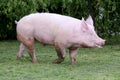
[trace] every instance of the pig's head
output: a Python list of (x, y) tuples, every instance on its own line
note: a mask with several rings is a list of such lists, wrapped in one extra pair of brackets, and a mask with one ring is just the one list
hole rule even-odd
[(80, 40), (81, 44), (80, 42), (81, 46), (81, 47), (85, 47), (96, 48), (101, 48), (101, 46), (105, 44), (105, 40), (104, 40), (97, 35), (94, 28), (93, 21), (91, 16), (89, 16), (85, 22), (84, 18), (82, 18), (81, 27), (81, 38), (80, 36), (81, 42)]

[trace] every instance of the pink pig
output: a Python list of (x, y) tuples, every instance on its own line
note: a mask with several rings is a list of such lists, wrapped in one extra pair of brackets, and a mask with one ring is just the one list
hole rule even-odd
[(25, 48), (27, 48), (30, 55), (33, 63), (37, 63), (36, 54), (35, 56), (34, 41), (35, 39), (39, 41), (41, 43), (45, 45), (47, 45), (46, 44), (55, 46), (55, 49), (57, 53), (58, 58), (54, 61), (57, 63), (60, 63), (65, 60), (64, 59), (66, 54), (66, 49), (69, 49), (69, 53), (72, 64), (75, 64), (76, 62), (75, 58), (74, 57), (77, 53), (78, 52), (78, 48), (84, 47), (93, 48), (99, 48), (103, 45), (105, 44), (105, 40), (104, 40), (97, 35), (94, 29), (93, 21), (90, 15), (86, 21), (82, 18), (82, 20), (81, 20), (74, 18), (62, 15), (50, 13), (33, 13), (35, 14), (31, 14), (24, 17), (18, 22), (16, 22), (17, 26), (17, 37), (20, 42), (21, 42), (18, 54), (17, 55), (17, 60), (19, 60), (20, 59)]

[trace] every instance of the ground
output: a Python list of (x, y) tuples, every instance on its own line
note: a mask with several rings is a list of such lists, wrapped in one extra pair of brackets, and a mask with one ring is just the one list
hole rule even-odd
[(92, 47), (91, 49), (87, 48), (81, 48), (76, 56), (77, 63), (74, 65), (71, 64), (68, 51), (67, 52), (66, 56), (65, 61), (60, 64), (57, 64), (53, 63), (53, 60), (57, 58), (57, 55), (54, 49), (54, 47), (50, 46), (43, 46), (37, 42), (35, 43), (36, 55), (38, 60), (38, 64), (32, 64), (31, 59), (26, 51), (25, 52), (22, 57), (20, 61), (16, 61), (16, 57), (18, 50), (19, 42), (17, 41), (0, 41), (0, 79), (3, 80), (120, 80), (120, 45), (106, 45), (99, 49), (95, 48), (93, 49)]

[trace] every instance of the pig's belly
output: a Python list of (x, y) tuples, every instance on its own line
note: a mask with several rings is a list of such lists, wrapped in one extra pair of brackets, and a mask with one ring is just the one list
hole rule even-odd
[(37, 36), (36, 34), (35, 39), (41, 43), (41, 44), (46, 45), (54, 45), (54, 39), (52, 37), (46, 36)]

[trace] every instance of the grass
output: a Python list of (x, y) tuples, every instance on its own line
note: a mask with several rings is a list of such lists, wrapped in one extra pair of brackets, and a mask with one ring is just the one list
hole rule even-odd
[(20, 61), (16, 61), (16, 55), (18, 51), (19, 42), (15, 41), (1, 41), (0, 44), (0, 80), (120, 80), (120, 45), (106, 45), (102, 48), (101, 49), (97, 49), (81, 48), (76, 56), (77, 64), (73, 65), (71, 65), (69, 57), (68, 50), (66, 56), (64, 63), (58, 64), (53, 63), (53, 61), (56, 57), (57, 59), (56, 53), (53, 46), (45, 46), (45, 47), (41, 45), (37, 42), (35, 43), (36, 51), (36, 55), (38, 59), (39, 64), (32, 64), (31, 59), (26, 51), (25, 53), (24, 53), (21, 60)]

